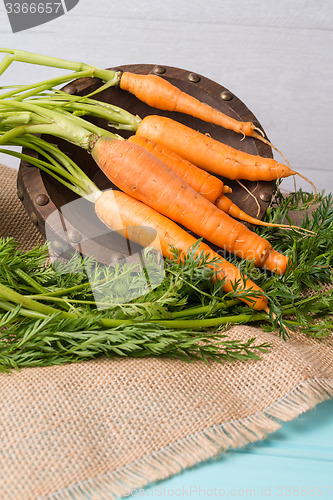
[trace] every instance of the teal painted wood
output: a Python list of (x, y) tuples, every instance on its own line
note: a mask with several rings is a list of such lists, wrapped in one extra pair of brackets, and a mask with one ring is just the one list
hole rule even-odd
[(189, 498), (193, 500), (211, 498), (262, 498), (281, 499), (291, 497), (333, 499), (333, 399), (321, 404), (293, 421), (283, 424), (281, 429), (264, 440), (237, 450), (230, 450), (215, 460), (210, 460), (169, 479), (132, 493), (131, 498)]

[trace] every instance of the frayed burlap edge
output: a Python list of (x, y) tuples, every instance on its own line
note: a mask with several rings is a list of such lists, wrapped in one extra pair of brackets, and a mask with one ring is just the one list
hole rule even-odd
[(246, 418), (225, 423), (194, 434), (128, 465), (103, 475), (50, 494), (39, 500), (82, 500), (83, 497), (94, 498), (101, 500), (113, 500), (117, 498), (129, 496), (133, 490), (137, 490), (155, 482), (168, 478), (179, 473), (183, 470), (215, 457), (231, 448), (237, 448), (263, 439), (280, 428), (282, 423), (295, 419), (301, 414), (313, 408), (318, 404), (333, 397), (333, 379), (312, 378), (301, 382), (292, 391), (263, 411)]

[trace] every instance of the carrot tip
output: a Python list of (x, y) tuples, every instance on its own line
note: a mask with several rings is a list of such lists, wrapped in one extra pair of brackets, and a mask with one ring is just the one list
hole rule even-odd
[(264, 133), (259, 128), (255, 127), (254, 128), (253, 130), (255, 130), (259, 131), (261, 135), (257, 134), (256, 132), (252, 132), (252, 136), (255, 138), (268, 145), (278, 153), (279, 153), (281, 157), (282, 157), (289, 167), (290, 169), (290, 163), (280, 150), (275, 146), (267, 139), (264, 137)]
[(286, 271), (288, 264), (290, 260), (289, 257), (286, 256), (278, 252), (274, 249), (272, 248), (265, 256), (264, 263), (263, 261), (263, 266), (264, 268), (276, 273), (279, 275), (284, 275)]

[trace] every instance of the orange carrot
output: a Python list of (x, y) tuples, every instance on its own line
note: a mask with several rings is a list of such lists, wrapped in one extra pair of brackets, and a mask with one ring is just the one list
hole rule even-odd
[(92, 156), (105, 175), (118, 187), (126, 193), (145, 203), (171, 219), (175, 222), (183, 225), (199, 236), (244, 259), (254, 260), (255, 265), (284, 274), (289, 259), (275, 251), (268, 241), (249, 230), (241, 223), (236, 221), (223, 212), (183, 181), (170, 169), (151, 154), (135, 144), (102, 136), (92, 148)]
[(170, 83), (166, 80), (156, 75), (139, 75), (128, 72), (124, 72), (121, 77), (120, 83), (120, 87), (124, 90), (128, 91), (150, 106), (162, 110), (173, 111), (184, 113), (200, 119), (204, 121), (212, 123), (245, 135), (254, 137), (263, 141), (263, 137), (255, 131), (259, 130), (252, 122), (242, 122), (230, 117), (218, 110), (213, 108), (181, 90)]
[(158, 142), (165, 146), (199, 167), (212, 173), (231, 179), (264, 180), (269, 181), (297, 174), (292, 170), (286, 165), (280, 163), (273, 159), (245, 153), (213, 139), (182, 124), (168, 118), (154, 115), (149, 115), (142, 120), (136, 133), (151, 140)]
[(221, 180), (196, 166), (168, 148), (156, 142), (137, 135), (133, 135), (127, 140), (142, 147), (159, 159), (172, 170), (196, 191), (213, 203), (224, 193), (229, 193), (233, 190), (227, 186)]
[(172, 151), (168, 148), (140, 136), (134, 135), (127, 140), (144, 148), (158, 158), (196, 191), (204, 197), (213, 203), (221, 210), (225, 212), (232, 217), (254, 225), (259, 225), (267, 227), (288, 228), (300, 229), (303, 231), (311, 233), (311, 231), (292, 225), (272, 223), (265, 222), (249, 215), (232, 202), (224, 193), (229, 193), (233, 191), (219, 179), (202, 170)]
[(293, 170), (287, 165), (280, 163), (273, 159), (245, 153), (213, 139), (169, 118), (153, 115), (149, 115), (143, 119), (138, 128), (136, 133), (149, 139), (160, 143), (199, 167), (214, 174), (231, 179), (245, 179), (255, 181), (261, 180), (270, 181), (286, 177), (293, 175), (297, 175), (304, 179), (311, 184), (316, 194), (316, 187), (308, 178)]
[(219, 179), (202, 170), (172, 151), (168, 148), (140, 136), (134, 135), (127, 140), (144, 148), (158, 158), (196, 191), (204, 197), (213, 203), (221, 210), (225, 212), (232, 217), (254, 225), (259, 225), (267, 227), (285, 228), (289, 229), (292, 228), (311, 233), (311, 231), (292, 225), (272, 223), (265, 222), (249, 215), (232, 202), (225, 194), (232, 192), (231, 188), (227, 186)]
[[(196, 239), (167, 218), (139, 201), (119, 191), (107, 190), (97, 200), (95, 204), (95, 211), (98, 217), (110, 228), (123, 233), (122, 229), (124, 228), (126, 236), (131, 240), (143, 246), (155, 246), (158, 250), (160, 242), (163, 257), (174, 258), (171, 249), (171, 245), (178, 249), (182, 258), (189, 248), (196, 243)], [(202, 252), (211, 259), (218, 256), (221, 262), (207, 266), (215, 270), (214, 278), (225, 282), (222, 287), (225, 292), (233, 292), (233, 285), (237, 282), (237, 290), (242, 291), (251, 289), (256, 295), (251, 301), (240, 296), (239, 298), (255, 309), (268, 311), (267, 300), (260, 287), (248, 279), (244, 282), (238, 268), (221, 257), (206, 244), (200, 243), (197, 252)], [(158, 238), (151, 235), (156, 231)]]

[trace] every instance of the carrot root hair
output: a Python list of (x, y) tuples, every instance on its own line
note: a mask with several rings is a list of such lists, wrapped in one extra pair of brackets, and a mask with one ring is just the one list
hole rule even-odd
[[(269, 140), (264, 137), (264, 132), (259, 128), (254, 126), (253, 131), (253, 137), (268, 145), (278, 153), (280, 154), (280, 155), (284, 160), (288, 166), (290, 169), (291, 167), (290, 163), (288, 160), (279, 149), (272, 144)], [(305, 176), (295, 171), (295, 175), (299, 176), (309, 183), (310, 183), (314, 190), (314, 198), (311, 202), (310, 204), (311, 206), (314, 202), (317, 196), (317, 189), (314, 183), (309, 179)], [(295, 192), (296, 190), (296, 184), (295, 186)]]
[(317, 189), (315, 185), (312, 181), (302, 174), (298, 173), (300, 172), (295, 172), (295, 175), (297, 175), (309, 183), (313, 187), (314, 191), (314, 197), (312, 201), (310, 202), (309, 206), (311, 206), (315, 201), (317, 197)]
[(257, 213), (256, 217), (258, 217), (260, 212), (260, 205), (256, 197), (241, 181), (237, 179), (237, 183), (253, 198), (257, 206)]

